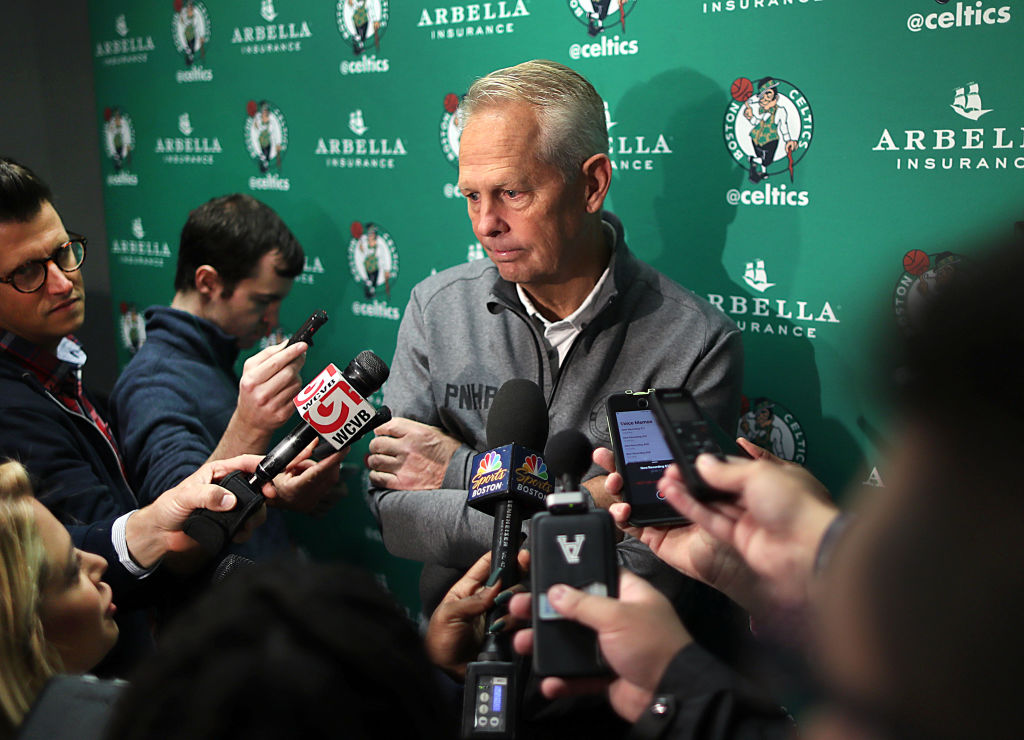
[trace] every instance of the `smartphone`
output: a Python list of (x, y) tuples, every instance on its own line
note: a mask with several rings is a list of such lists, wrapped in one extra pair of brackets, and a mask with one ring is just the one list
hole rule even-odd
[(562, 616), (548, 603), (546, 593), (551, 586), (562, 583), (595, 595), (618, 597), (618, 573), (615, 552), (615, 525), (608, 511), (590, 508), (588, 497), (578, 492), (549, 494), (546, 498), (547, 509), (531, 519), (531, 578), (533, 630), (533, 667), (536, 674), (543, 676), (590, 676), (607, 674), (608, 670), (600, 653), (596, 631)]
[(655, 524), (680, 524), (690, 522), (664, 500), (658, 489), (657, 484), (665, 468), (674, 461), (673, 455), (655, 419), (651, 405), (651, 391), (627, 392), (610, 395), (607, 401), (607, 418), (617, 470), (622, 474), (624, 481), (623, 498), (631, 507), (630, 525), (639, 526)]
[(717, 490), (708, 485), (700, 475), (695, 466), (696, 457), (703, 453), (711, 453), (724, 461), (723, 449), (715, 433), (715, 425), (705, 417), (691, 393), (679, 387), (679, 389), (656, 389), (650, 395), (650, 401), (658, 425), (675, 461), (680, 469), (689, 492), (696, 500), (709, 501), (735, 498), (734, 494)]

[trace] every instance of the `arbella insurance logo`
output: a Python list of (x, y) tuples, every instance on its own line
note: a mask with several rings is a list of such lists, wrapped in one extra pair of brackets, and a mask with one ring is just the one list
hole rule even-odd
[(131, 238), (113, 238), (110, 243), (110, 254), (118, 264), (136, 266), (163, 268), (172, 255), (168, 241), (147, 237), (141, 217), (135, 217), (131, 223)]
[[(969, 80), (950, 89), (944, 102), (936, 98), (933, 103), (935, 112), (924, 127), (900, 130), (883, 127), (872, 150), (890, 157), (897, 171), (985, 171), (1013, 169), (1024, 170), (1024, 156), (1019, 155), (1024, 146), (1024, 126), (1019, 120), (1010, 124), (992, 105), (989, 96), (982, 100), (983, 86), (976, 80)], [(957, 122), (958, 128), (950, 127)]]
[(266, 23), (249, 26), (236, 26), (232, 33), (231, 44), (238, 47), (242, 55), (260, 55), (298, 52), (302, 50), (302, 41), (311, 37), (312, 33), (306, 20), (283, 21), (274, 6), (274, 0), (261, 0), (259, 15)]
[(441, 41), (509, 35), (515, 32), (517, 19), (528, 17), (530, 13), (523, 0), (498, 0), (487, 2), (478, 2), (460, 5), (448, 5), (432, 8), (422, 7), (418, 18), (417, 27), (429, 32), (429, 39)]
[(308, 285), (315, 285), (317, 278), (326, 274), (326, 270), (319, 256), (315, 255), (311, 255), (307, 252), (305, 256), (303, 270), (294, 280), (298, 283)]
[(635, 131), (624, 131), (618, 128), (620, 122), (612, 121), (609, 105), (605, 100), (604, 105), (606, 122), (609, 138), (609, 155), (613, 170), (653, 171), (660, 157), (673, 154), (668, 137), (662, 132), (646, 131), (638, 136)]
[(634, 55), (639, 53), (639, 40), (626, 38), (628, 16), (634, 11), (640, 0), (568, 0), (568, 7), (577, 20), (587, 28), (587, 34), (595, 39), (589, 43), (574, 43), (569, 46), (568, 54), (574, 60), (625, 55)]
[(114, 27), (118, 37), (101, 41), (97, 41), (95, 46), (94, 57), (106, 66), (144, 63), (148, 62), (148, 53), (154, 50), (155, 46), (152, 36), (131, 35), (126, 16), (123, 12), (115, 20)]
[[(726, 109), (723, 122), (723, 137), (727, 151), (735, 163), (747, 172), (747, 179), (752, 187), (729, 190), (726, 194), (727, 204), (749, 206), (805, 206), (809, 204), (809, 192), (794, 187), (801, 162), (808, 151), (814, 136), (814, 118), (808, 98), (798, 87), (781, 78), (766, 76), (753, 81), (746, 77), (736, 78), (730, 85), (731, 100)], [(780, 184), (761, 183), (770, 178)]]
[[(349, 247), (349, 265), (352, 277), (363, 289), (367, 302), (353, 301), (352, 310), (354, 315), (396, 320), (400, 319), (400, 309), (389, 304), (391, 288), (398, 276), (399, 259), (395, 244), (389, 233), (376, 223), (354, 221), (350, 229), (352, 237)], [(383, 289), (387, 300), (381, 300), (378, 293)]]
[(209, 166), (215, 164), (216, 155), (222, 154), (222, 147), (218, 137), (205, 137), (197, 136), (188, 112), (184, 112), (179, 115), (177, 120), (179, 136), (157, 137), (154, 152), (159, 155), (165, 164), (184, 165), (202, 165)]
[(396, 159), (407, 155), (406, 147), (401, 137), (366, 136), (370, 131), (361, 108), (350, 111), (348, 117), (348, 127), (353, 136), (336, 138), (326, 137), (319, 137), (313, 154), (323, 158), (326, 168), (395, 169)]
[(339, 71), (343, 75), (387, 72), (391, 66), (388, 58), (377, 58), (380, 51), (383, 37), (388, 27), (390, 14), (388, 0), (336, 0), (336, 19), (339, 32), (345, 41), (351, 48), (356, 61), (345, 60), (340, 63)]
[(178, 83), (209, 82), (213, 80), (213, 72), (203, 66), (210, 37), (210, 19), (205, 4), (196, 0), (174, 0), (174, 10), (171, 21), (172, 40), (178, 52), (182, 55), (186, 69), (177, 71), (175, 79)]
[(769, 279), (765, 259), (757, 258), (746, 263), (742, 277), (744, 283), (762, 296), (708, 294), (709, 302), (732, 318), (740, 330), (746, 333), (814, 339), (822, 325), (837, 324), (841, 323), (834, 308), (828, 300), (814, 303), (808, 300), (792, 300), (785, 298), (772, 298), (764, 295), (777, 284)]
[(290, 180), (279, 175), (282, 165), (282, 160), (288, 144), (288, 127), (284, 116), (278, 107), (268, 100), (251, 100), (247, 102), (244, 126), (244, 139), (247, 151), (258, 166), (261, 176), (253, 176), (248, 179), (249, 190), (267, 190), (286, 191), (290, 189)]
[(766, 9), (808, 5), (815, 3), (823, 2), (823, 0), (707, 0), (702, 3), (702, 14), (732, 13), (737, 12), (758, 11)]
[(104, 109), (104, 123), (102, 127), (104, 150), (114, 170), (113, 174), (108, 174), (105, 181), (108, 186), (138, 186), (138, 176), (130, 171), (131, 159), (136, 141), (134, 128), (130, 116), (117, 106)]

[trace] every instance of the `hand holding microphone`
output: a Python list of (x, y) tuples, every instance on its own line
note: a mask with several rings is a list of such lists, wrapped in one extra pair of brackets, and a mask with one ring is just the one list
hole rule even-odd
[(251, 515), (261, 507), (265, 500), (262, 490), (264, 484), (271, 481), (318, 436), (338, 450), (344, 449), (391, 417), (386, 407), (378, 411), (365, 399), (381, 387), (389, 373), (388, 366), (376, 355), (368, 350), (360, 353), (341, 373), (332, 363), (296, 396), (294, 403), (303, 420), (261, 460), (252, 474), (237, 470), (220, 481), (220, 485), (235, 495), (238, 504), (228, 512), (214, 512), (199, 508), (189, 516), (184, 532), (197, 541), (206, 553), (213, 554), (220, 551)]

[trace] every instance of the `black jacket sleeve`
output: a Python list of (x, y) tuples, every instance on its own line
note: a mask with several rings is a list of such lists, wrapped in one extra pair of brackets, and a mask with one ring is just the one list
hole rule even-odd
[(629, 738), (648, 740), (658, 739), (687, 740), (777, 740), (796, 738), (794, 722), (781, 707), (759, 693), (757, 689), (726, 665), (695, 643), (691, 643), (674, 657), (660, 683), (653, 702), (633, 727)]

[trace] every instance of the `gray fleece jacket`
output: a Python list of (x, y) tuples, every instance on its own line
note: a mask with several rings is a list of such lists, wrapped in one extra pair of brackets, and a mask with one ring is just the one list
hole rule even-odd
[[(621, 222), (607, 211), (602, 218), (616, 233), (611, 274), (596, 297), (599, 312), (575, 339), (561, 367), (535, 321), (528, 317), (511, 283), (502, 280), (491, 260), (483, 259), (448, 269), (422, 281), (413, 290), (400, 326), (391, 375), (384, 388), (384, 401), (395, 414), (438, 427), (464, 443), (450, 461), (441, 491), (370, 490), (370, 498), (390, 553), (452, 570), (433, 586), (423, 583), (427, 605), (441, 594), (428, 593), (462, 572), (490, 547), (493, 518), (465, 506), (472, 456), (486, 448), (486, 417), (497, 389), (510, 378), (534, 379), (547, 399), (551, 434), (570, 428), (580, 429), (594, 445), (610, 445), (604, 410), (607, 396), (624, 390), (685, 386), (724, 429), (735, 428), (741, 393), (742, 351), (740, 330), (720, 311), (636, 258), (626, 247)], [(654, 577), (661, 565), (641, 542), (628, 539), (619, 545), (620, 562), (671, 591)], [(594, 466), (586, 478), (605, 472)]]

